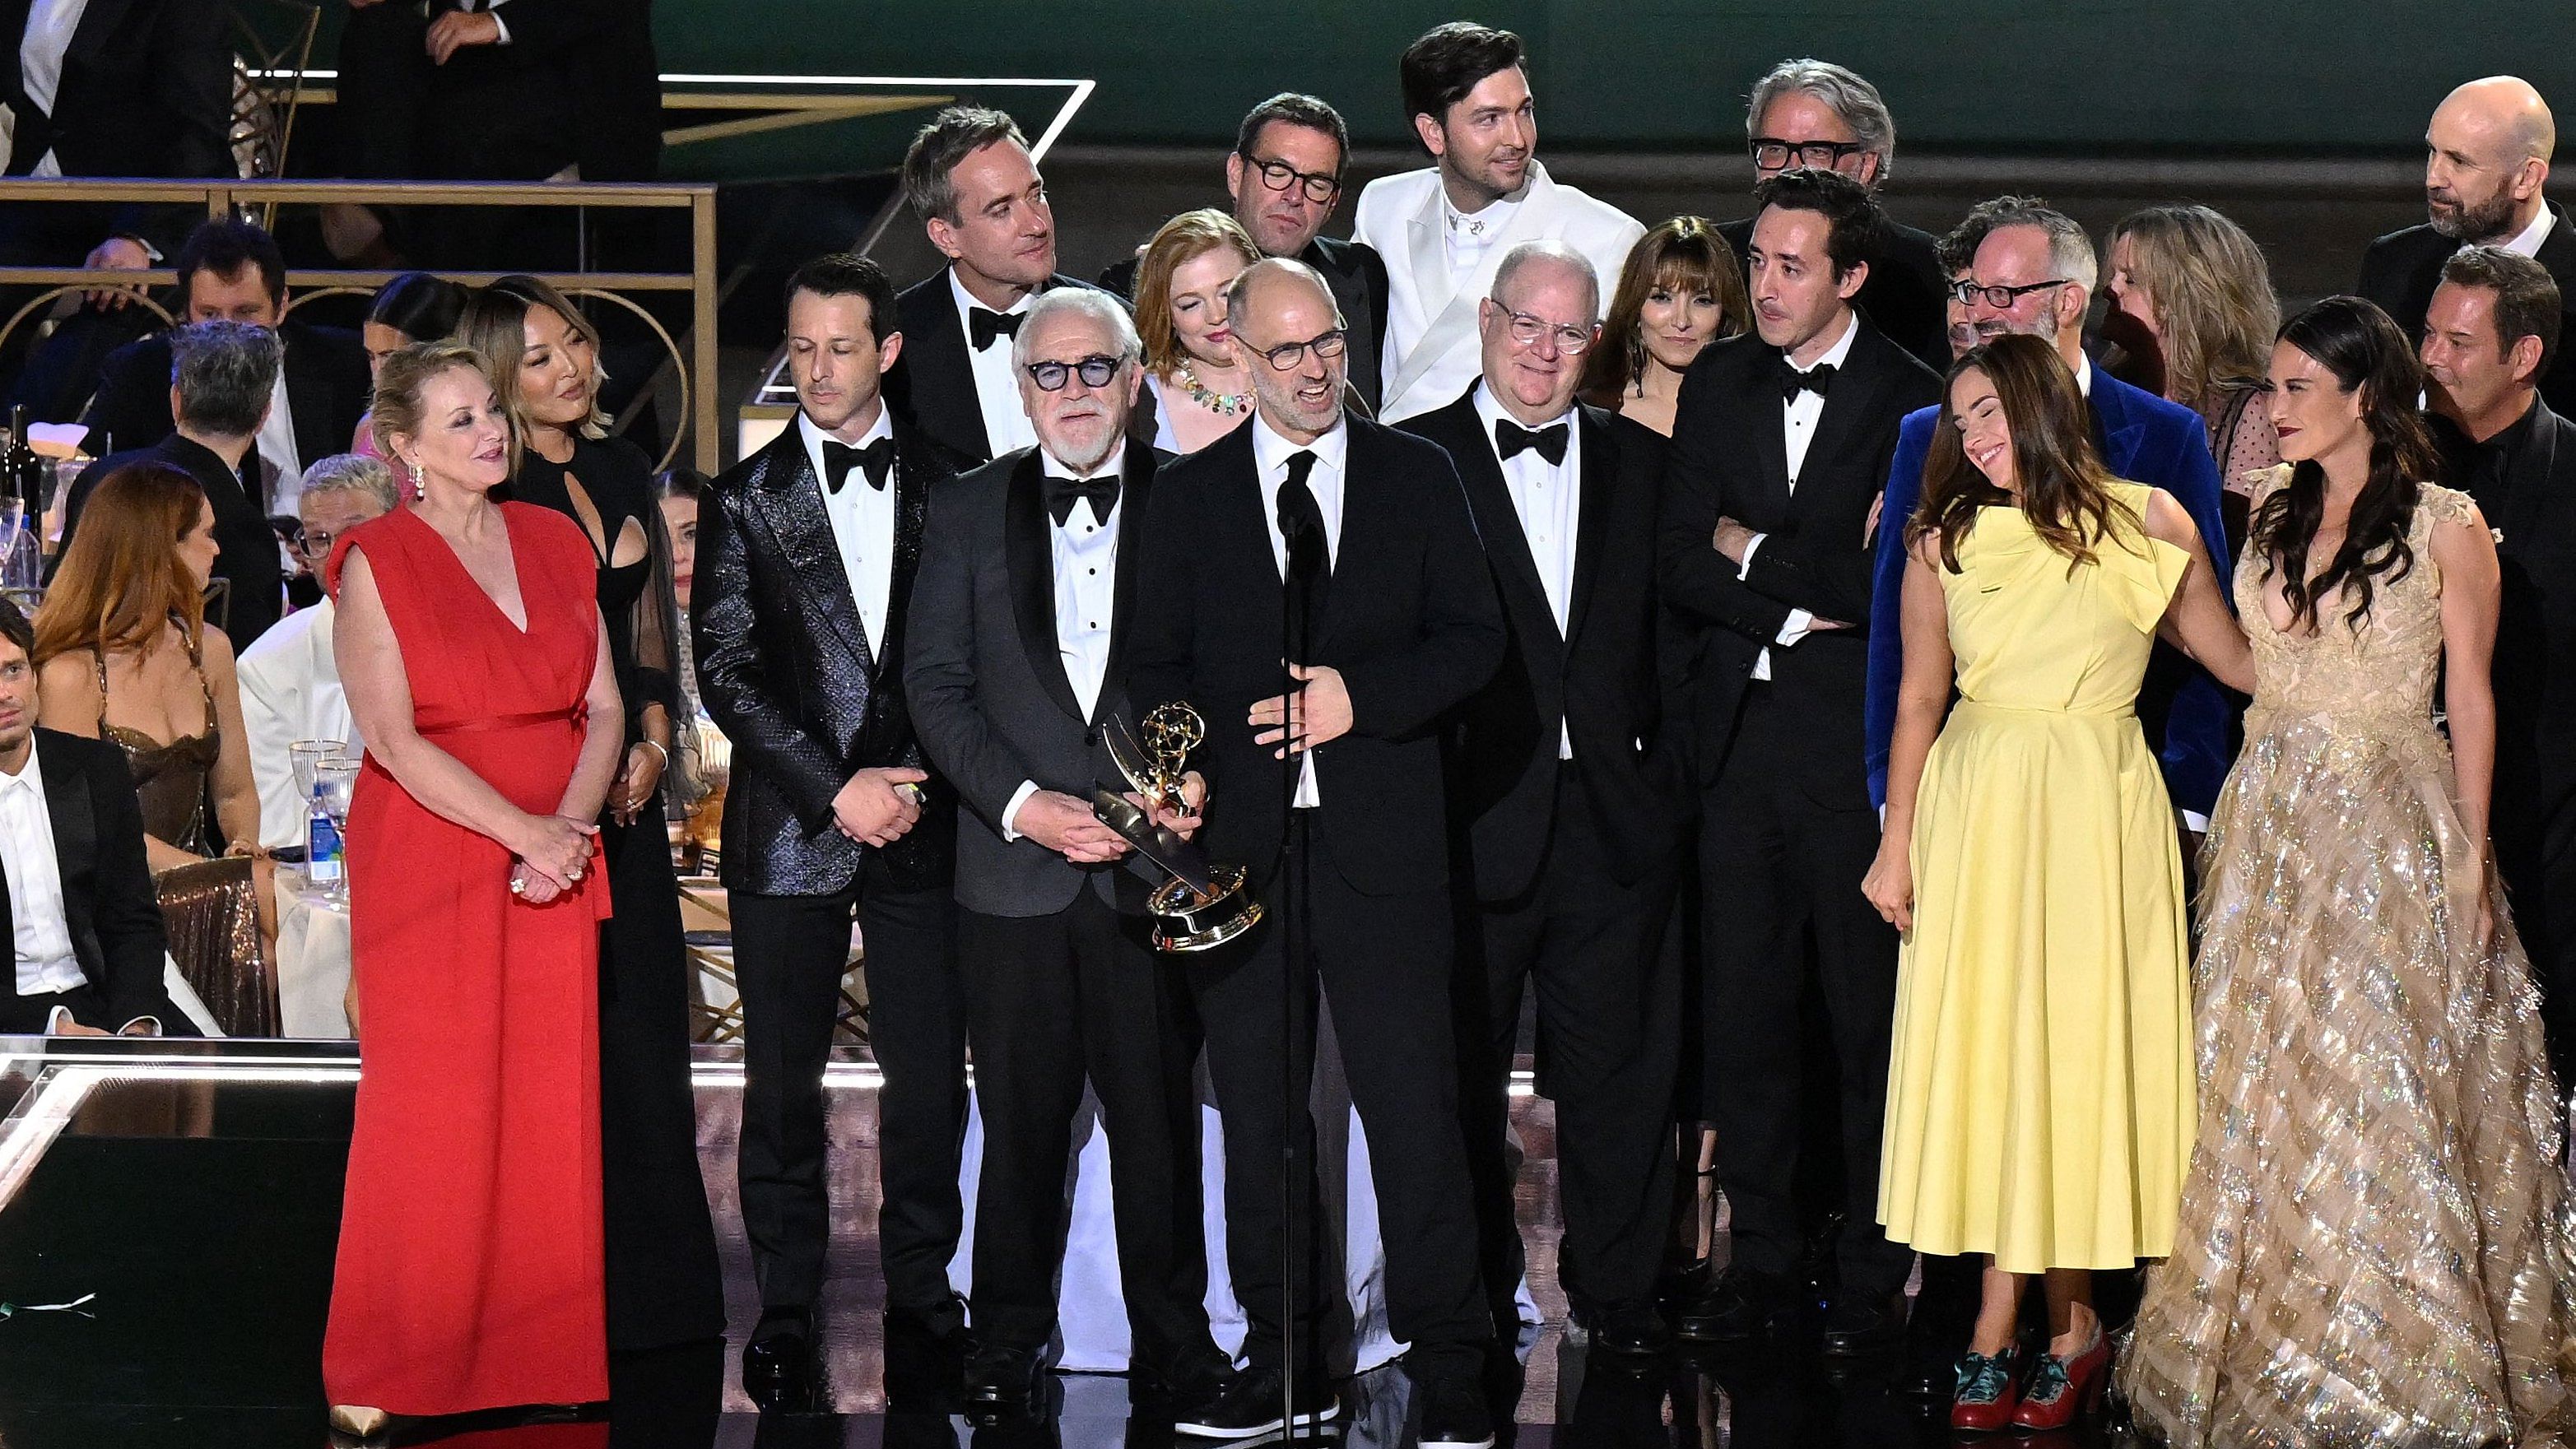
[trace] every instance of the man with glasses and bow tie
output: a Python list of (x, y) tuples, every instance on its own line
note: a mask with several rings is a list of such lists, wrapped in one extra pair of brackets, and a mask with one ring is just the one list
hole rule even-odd
[(977, 463), (1036, 444), (1036, 434), (1023, 408), (1010, 345), (1034, 296), (1056, 287), (1090, 285), (1056, 273), (1056, 238), (1050, 201), (1024, 137), (1009, 114), (983, 107), (949, 106), (916, 134), (899, 171), (906, 203), (949, 265), (904, 291), (898, 300), (899, 326), (907, 341), (902, 362), (886, 378), (886, 399), (896, 412), (953, 453)]
[(1644, 1359), (1671, 1346), (1654, 1300), (1675, 1171), (1669, 1117), (1680, 1036), (1678, 981), (1662, 950), (1687, 815), (1679, 736), (1689, 725), (1664, 692), (1654, 554), (1660, 454), (1623, 453), (1610, 413), (1575, 401), (1588, 350), (1599, 341), (1600, 280), (1581, 251), (1545, 239), (1510, 248), (1480, 309), (1481, 379), (1456, 401), (1403, 425), (1446, 448), (1462, 479), (1511, 635), (1502, 667), (1458, 712), (1451, 750), (1453, 835), (1468, 842), (1459, 888), (1462, 927), (1461, 1086), (1488, 1296), (1502, 1334), (1518, 1331), (1515, 1291), (1525, 1270), (1514, 1210), (1507, 1093), (1525, 987), (1534, 982), (1548, 1093), (1556, 1102), (1564, 1223), (1560, 1276), (1596, 1350)]
[(952, 1374), (965, 1347), (965, 1313), (946, 1276), (963, 1225), (959, 1178), (966, 1106), (964, 1005), (955, 960), (952, 794), (928, 768), (903, 697), (909, 599), (932, 495), (954, 475), (955, 459), (884, 406), (882, 375), (904, 351), (893, 288), (872, 260), (833, 254), (804, 264), (787, 284), (787, 354), (801, 414), (776, 440), (715, 480), (703, 505), (692, 613), (701, 696), (734, 748), (733, 780), (724, 811), (722, 877), (728, 888), (745, 1048), (740, 1194), (762, 1310), (743, 1355), (743, 1388), (763, 1409), (811, 1406), (819, 1388), (815, 1349), (828, 1229), (823, 1071), (836, 1028), (854, 918), (864, 931), (870, 1045), (884, 1080), (877, 1099), (889, 1361), (944, 1361)]
[[(1898, 938), (1859, 892), (1880, 840), (1862, 761), (1863, 696), (1872, 618), (1872, 530), (1900, 531), (1903, 513), (1877, 505), (1903, 419), (1939, 399), (1941, 379), (1855, 310), (1882, 215), (1862, 183), (1829, 170), (1795, 169), (1761, 182), (1747, 255), (1755, 332), (1709, 346), (1684, 376), (1665, 486), (1659, 552), (1663, 599), (1698, 636), (1693, 676), (1702, 922), (1701, 1032), (1720, 1183), (1732, 1210), (1727, 1269), (1706, 1293), (1679, 1306), (1677, 1330), (1696, 1342), (1741, 1343), (1802, 1324), (1805, 1224), (1798, 1184), (1813, 1178), (1840, 1183), (1836, 1286), (1822, 1328), (1827, 1354), (1862, 1356), (1900, 1342), (1911, 1253), (1877, 1228), (1878, 1160), (1895, 999)], [(1825, 1007), (1839, 1100), (1840, 1140), (1813, 1140), (1836, 1113), (1810, 1110), (1801, 1004), (1811, 978)]]

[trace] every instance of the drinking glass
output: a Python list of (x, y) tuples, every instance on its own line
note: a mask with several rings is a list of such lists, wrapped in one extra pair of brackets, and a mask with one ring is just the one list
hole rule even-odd
[(336, 904), (345, 904), (348, 899), (346, 852), (348, 847), (347, 822), (360, 763), (340, 756), (318, 759), (313, 766), (315, 781), (314, 793), (340, 833), (344, 864), (340, 879), (329, 886), (330, 898)]
[(347, 742), (335, 739), (309, 739), (292, 742), (290, 746), (291, 767), (300, 799), (309, 803), (313, 797), (316, 781), (315, 766), (323, 759), (348, 757)]

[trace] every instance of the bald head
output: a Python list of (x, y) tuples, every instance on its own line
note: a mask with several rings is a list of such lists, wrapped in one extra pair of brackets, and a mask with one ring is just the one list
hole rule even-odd
[(2499, 75), (2469, 82), (2452, 91), (2436, 110), (2427, 131), (2427, 207), (2432, 226), (2443, 234), (2473, 245), (2507, 242), (2536, 220), (2544, 204), (2542, 193), (2555, 143), (2554, 117), (2536, 89), (2520, 78)]
[(1342, 319), (1327, 282), (1313, 268), (1291, 259), (1265, 258), (1245, 268), (1227, 290), (1229, 343), (1250, 373), (1256, 408), (1279, 434), (1299, 442), (1310, 441), (1339, 423), (1346, 362)]

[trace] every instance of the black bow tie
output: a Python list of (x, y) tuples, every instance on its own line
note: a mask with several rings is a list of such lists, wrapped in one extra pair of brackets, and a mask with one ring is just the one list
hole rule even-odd
[(869, 485), (879, 491), (885, 490), (893, 459), (893, 439), (880, 438), (862, 449), (828, 438), (821, 443), (827, 491), (836, 495), (845, 484), (853, 466), (863, 467)]
[(1042, 496), (1056, 526), (1061, 528), (1066, 526), (1077, 501), (1086, 499), (1090, 502), (1094, 518), (1105, 523), (1119, 496), (1121, 479), (1114, 471), (1083, 480), (1076, 480), (1049, 473), (1044, 478)]
[(1024, 314), (995, 312), (984, 308), (970, 306), (967, 315), (970, 343), (973, 349), (978, 352), (985, 350), (1001, 337), (1015, 337)]
[(1501, 460), (1507, 462), (1524, 450), (1535, 448), (1550, 466), (1562, 466), (1566, 455), (1570, 430), (1567, 424), (1560, 422), (1532, 431), (1505, 419), (1497, 419), (1494, 424), (1495, 442)]
[(1837, 366), (1830, 364), (1821, 364), (1802, 372), (1790, 364), (1785, 354), (1781, 358), (1779, 374), (1784, 400), (1794, 402), (1802, 391), (1812, 391), (1822, 398), (1827, 395), (1838, 374)]

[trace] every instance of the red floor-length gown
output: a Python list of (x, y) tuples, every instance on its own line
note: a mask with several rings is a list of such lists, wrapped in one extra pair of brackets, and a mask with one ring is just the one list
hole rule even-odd
[[(598, 924), (610, 910), (606, 878), (596, 868), (568, 895), (538, 907), (510, 894), (511, 855), (500, 843), (430, 813), (368, 754), (348, 824), (353, 959), (363, 1015), (362, 1065), (323, 1364), (329, 1400), (411, 1416), (607, 1398), (596, 1014)], [(403, 656), (419, 731), (525, 811), (553, 814), (577, 762), (598, 636), (592, 551), (575, 523), (540, 507), (502, 503), (528, 626), (513, 626), (429, 524), (401, 508), (346, 535), (332, 575), (351, 547), (365, 553)]]

